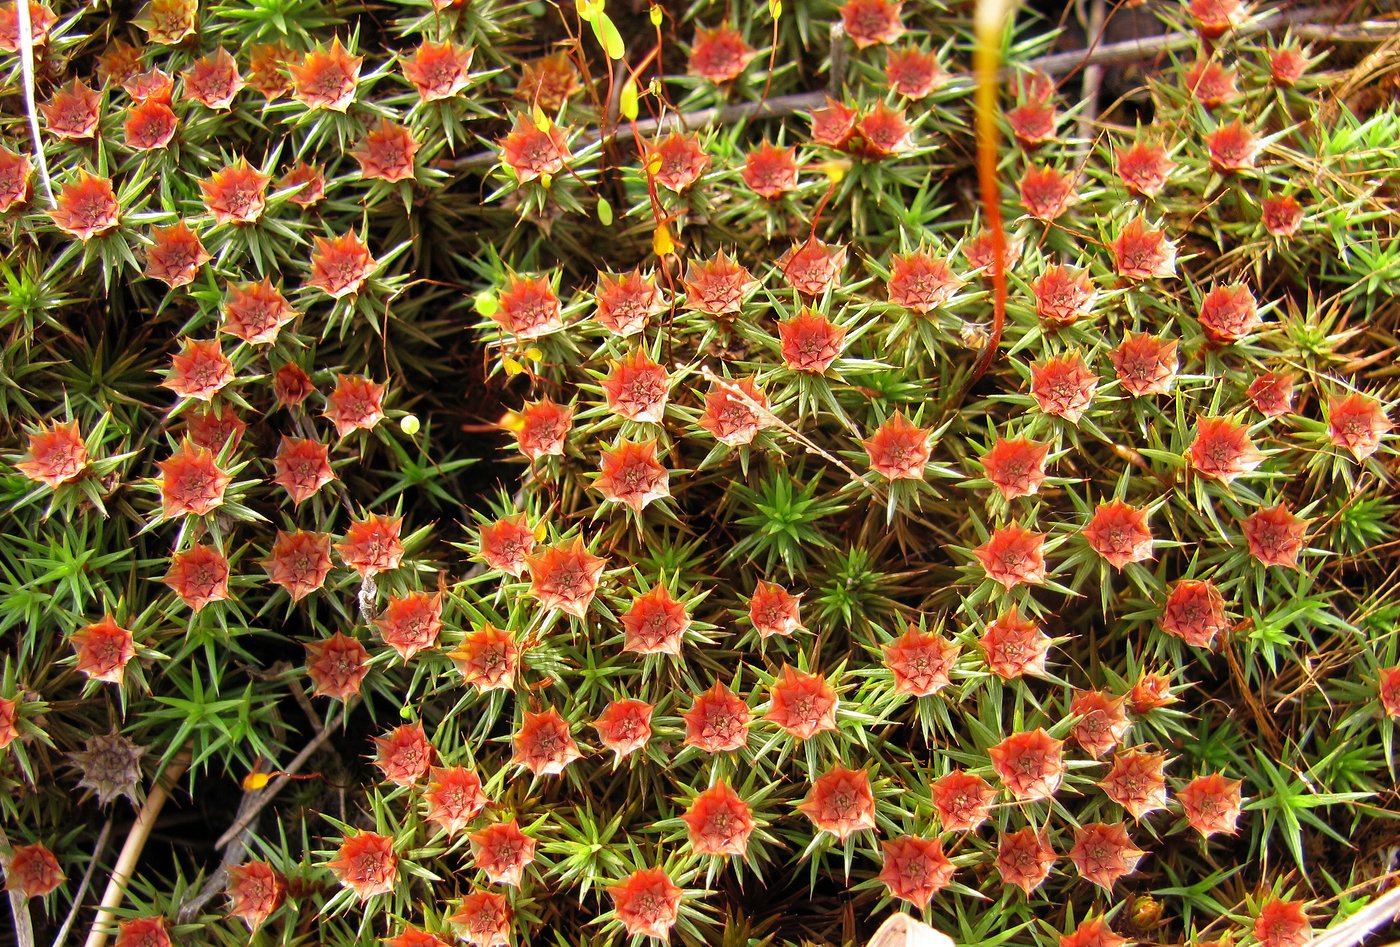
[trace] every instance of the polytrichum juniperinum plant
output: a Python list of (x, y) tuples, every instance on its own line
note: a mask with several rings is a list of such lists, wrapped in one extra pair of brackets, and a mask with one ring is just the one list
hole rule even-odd
[[(0, 5), (0, 221), (7, 247), (0, 290), (0, 850), (18, 941), (226, 944), (861, 944), (893, 910), (914, 913), (962, 944), (1087, 947), (1137, 942), (1295, 947), (1387, 889), (1394, 864), (1393, 732), (1400, 705), (1395, 568), (1395, 175), (1400, 174), (1394, 71), (1364, 23), (1336, 44), (1313, 16), (1223, 0), (1163, 3), (1128, 67), (1121, 46), (1057, 35), (1054, 4), (975, 27), (970, 5), (861, 0), (679, 5), (408, 0), (387, 5), (169, 0), (109, 11), (36, 2)], [(1082, 67), (1108, 59), (1126, 93), (1111, 100)], [(24, 51), (32, 61), (37, 142), (25, 107)], [(977, 36), (985, 47), (981, 126), (973, 76)]]

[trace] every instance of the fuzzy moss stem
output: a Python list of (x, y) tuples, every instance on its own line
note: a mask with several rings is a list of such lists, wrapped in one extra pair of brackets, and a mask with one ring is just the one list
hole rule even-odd
[(999, 348), (1004, 327), (1008, 292), (1006, 276), (1006, 238), (1001, 211), (997, 153), (999, 135), (997, 126), (1000, 53), (1005, 26), (1012, 13), (1015, 0), (979, 0), (975, 18), (976, 45), (974, 51), (976, 163), (980, 195), (992, 248), (993, 324), (982, 353), (966, 385), (970, 389), (989, 369)]

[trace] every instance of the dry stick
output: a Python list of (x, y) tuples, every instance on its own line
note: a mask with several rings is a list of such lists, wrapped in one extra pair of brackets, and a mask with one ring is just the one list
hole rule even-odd
[(1400, 912), (1400, 886), (1386, 892), (1336, 927), (1321, 932), (1310, 941), (1311, 947), (1357, 947), (1376, 931), (1392, 922)]
[(709, 366), (701, 364), (700, 373), (705, 379), (722, 388), (730, 395), (740, 400), (761, 419), (782, 430), (799, 443), (810, 453), (818, 456), (847, 473), (854, 482), (859, 482), (872, 492), (880, 495), (879, 490), (842, 460), (826, 451), (777, 416), (772, 410), (760, 403), (736, 384), (718, 376)]
[(54, 941), (52, 947), (62, 947), (80, 910), (93, 875), (105, 852), (113, 824), (113, 820), (110, 816), (105, 822), (93, 851), (93, 856), (81, 880), (72, 902), (69, 912)]
[(21, 70), (25, 104), (37, 168), (50, 206), (54, 205), (51, 182), (42, 140), (35, 99), (34, 50), (32, 26), (28, 2), (16, 2), (15, 7), (17, 12), (21, 57)]
[[(687, 113), (669, 113), (660, 118), (640, 120), (634, 124), (638, 133), (648, 135), (757, 118), (781, 117), (823, 106), (827, 93), (823, 91), (787, 94), (758, 102), (741, 103), (703, 109)], [(1092, 64), (1117, 64), (1134, 62), (1163, 53), (1193, 48), (1200, 40), (1194, 31), (1179, 31), (1155, 37), (1123, 41), (1070, 52), (1046, 55), (1028, 60), (1024, 65), (1052, 76), (1067, 73)], [(1394, 36), (1398, 30), (1395, 24), (1376, 21), (1337, 27), (1317, 25), (1317, 21), (1337, 12), (1337, 7), (1313, 7), (1265, 16), (1237, 28), (1233, 35), (1246, 37), (1290, 26), (1296, 36), (1307, 39), (1368, 42)], [(480, 152), (440, 163), (443, 168), (459, 170), (495, 165), (500, 158), (495, 150)], [(580, 143), (587, 144), (616, 135), (593, 127), (582, 134)], [(948, 81), (971, 84), (971, 75), (954, 73)]]
[(189, 767), (190, 759), (187, 751), (178, 755), (166, 768), (152, 787), (124, 843), (103, 896), (99, 909), (85, 942), (85, 947), (105, 947), (109, 936), (108, 929), (114, 918), (116, 909), (124, 898), (126, 885), (133, 874), (142, 851), (173, 786)]
[(226, 849), (219, 866), (211, 875), (199, 892), (185, 902), (178, 911), (178, 919), (182, 922), (188, 921), (211, 899), (216, 895), (225, 882), (229, 866), (237, 862), (245, 851), (253, 820), (271, 802), (299, 771), (331, 733), (343, 723), (351, 708), (346, 705), (337, 719), (333, 718), (320, 726), (317, 733), (280, 774), (262, 790), (245, 793), (232, 826), (216, 841), (215, 849)]
[(341, 725), (352, 708), (347, 704), (338, 715), (329, 719), (312, 739), (271, 783), (261, 791), (256, 800), (215, 843), (216, 849), (222, 849), (235, 839), (290, 781), (289, 777), (296, 774), (312, 755), (329, 737), (333, 731)]
[[(199, 912), (207, 902), (217, 895), (226, 884), (229, 868), (241, 859), (246, 850), (247, 841), (253, 830), (249, 825), (235, 838), (225, 851), (218, 867), (208, 878), (197, 894), (185, 901), (179, 908), (177, 914), (177, 921), (182, 924), (190, 922)], [(245, 793), (241, 801), (235, 818), (241, 818), (250, 811), (256, 800), (254, 793)]]
[(839, 99), (844, 85), (849, 62), (849, 51), (844, 41), (846, 35), (843, 20), (837, 19), (830, 28), (830, 57), (831, 63), (827, 89), (827, 94), (834, 99)]
[[(27, 897), (17, 889), (8, 890), (9, 900), (14, 921), (17, 947), (35, 947), (31, 916), (28, 908)], [(0, 848), (11, 849), (11, 844), (3, 826), (0, 824)], [(8, 876), (9, 866), (7, 862), (4, 868)]]
[[(1105, 67), (1099, 63), (1091, 63), (1085, 66), (1081, 80), (1081, 98), (1084, 106), (1079, 118), (1079, 137), (1087, 142), (1092, 140), (1094, 127), (1099, 117), (1099, 104)], [(1105, 0), (1090, 0), (1089, 19), (1087, 26), (1087, 35), (1096, 41), (1101, 34), (1105, 25)]]

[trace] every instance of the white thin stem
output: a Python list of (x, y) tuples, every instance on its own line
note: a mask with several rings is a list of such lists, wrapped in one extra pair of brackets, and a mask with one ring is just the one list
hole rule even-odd
[(75, 894), (69, 912), (54, 941), (52, 947), (63, 947), (63, 946), (81, 908), (95, 870), (104, 854), (112, 828), (113, 822), (110, 816), (105, 822), (93, 851), (93, 856), (86, 869)]
[(18, 24), (20, 45), (22, 80), (26, 110), (33, 147), (35, 161), (49, 206), (54, 206), (54, 198), (38, 117), (35, 94), (33, 33), (28, 0), (15, 0)]
[[(36, 947), (33, 934), (32, 921), (29, 911), (26, 894), (17, 889), (9, 889), (7, 893), (14, 921), (17, 947)], [(0, 825), (0, 847), (8, 849), (12, 846), (2, 824)], [(5, 866), (6, 874), (10, 870), (7, 862)]]

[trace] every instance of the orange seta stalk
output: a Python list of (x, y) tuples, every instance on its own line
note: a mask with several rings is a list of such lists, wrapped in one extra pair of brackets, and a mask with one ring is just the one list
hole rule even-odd
[(975, 15), (975, 45), (974, 56), (976, 162), (981, 199), (992, 246), (993, 324), (986, 345), (966, 386), (970, 388), (985, 374), (994, 360), (1003, 332), (1008, 291), (1005, 268), (1006, 237), (1001, 211), (997, 165), (998, 131), (996, 120), (998, 109), (1000, 46), (1006, 23), (1015, 6), (1015, 0), (978, 0)]

